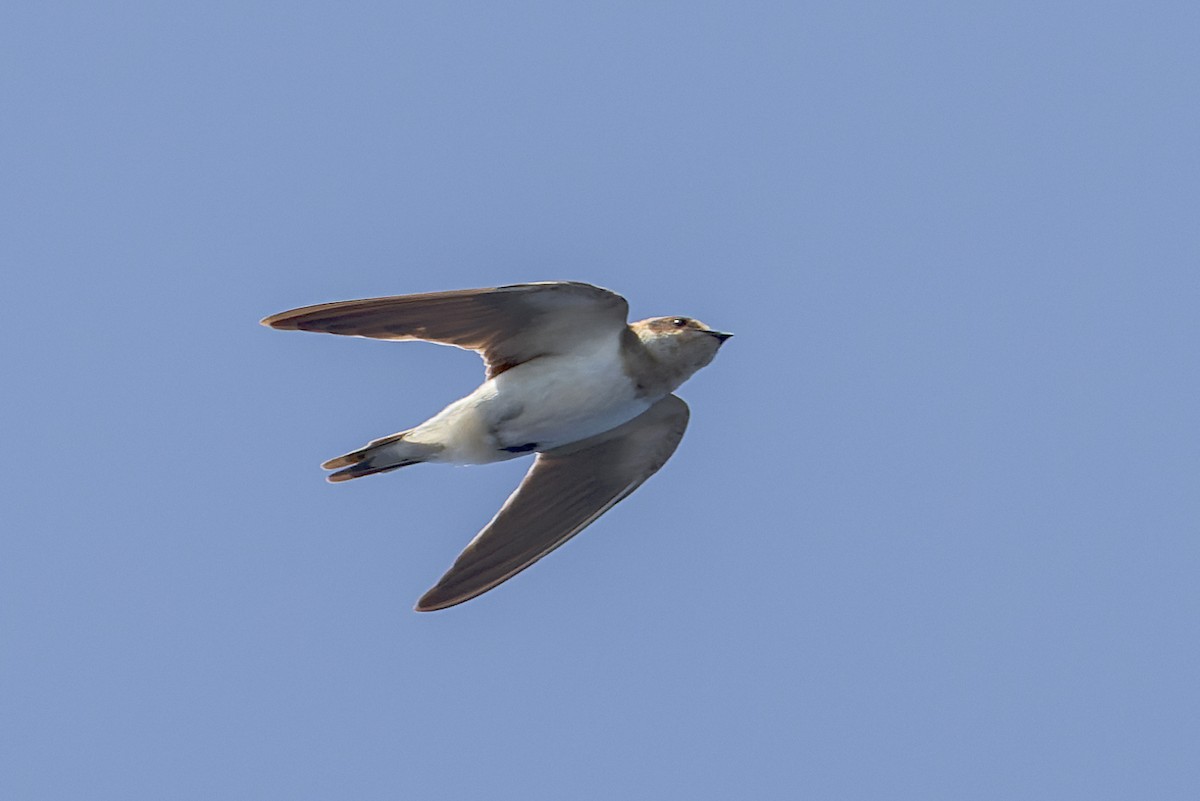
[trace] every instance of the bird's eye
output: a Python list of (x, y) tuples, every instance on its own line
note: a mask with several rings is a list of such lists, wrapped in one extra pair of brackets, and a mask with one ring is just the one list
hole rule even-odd
[(677, 328), (681, 328), (687, 325), (688, 321), (686, 318), (674, 318), (671, 322), (673, 326)]

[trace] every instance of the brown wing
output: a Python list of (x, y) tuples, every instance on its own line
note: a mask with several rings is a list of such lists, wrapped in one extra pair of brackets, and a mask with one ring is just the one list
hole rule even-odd
[(419, 600), (417, 611), (432, 611), (462, 603), (504, 582), (573, 537), (657, 472), (674, 452), (686, 429), (689, 413), (686, 403), (672, 394), (661, 400), (640, 416), (613, 430), (581, 442), (539, 454), (531, 470), (495, 517), (471, 542), (440, 581)]
[(615, 332), (626, 325), (628, 306), (624, 298), (606, 289), (579, 282), (545, 282), (489, 288), (388, 297), (330, 303), (294, 309), (265, 318), (261, 324), (278, 329), (311, 331), (392, 340), (427, 340), (479, 351), (487, 364), (489, 378), (536, 356), (565, 351), (584, 341), (610, 331)]

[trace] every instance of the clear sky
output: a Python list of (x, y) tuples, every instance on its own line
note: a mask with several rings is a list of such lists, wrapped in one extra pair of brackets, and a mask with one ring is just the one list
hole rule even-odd
[[(10, 3), (0, 14), (0, 251), (3, 268), (3, 533), (0, 537), (0, 795), (7, 799), (890, 799), (1196, 799), (1200, 790), (1200, 53), (1197, 3), (238, 3)], [(295, 306), (332, 300), (551, 279), (589, 280), (627, 295), (635, 318), (684, 313), (738, 334), (683, 390), (692, 427), (664, 471), (569, 545), (494, 592), (444, 613), (416, 614), (410, 608), (517, 484), (528, 461), (473, 468), (423, 466), (335, 487), (322, 482), (321, 460), (420, 421), (479, 382), (479, 359), (451, 349), (264, 330), (258, 318)]]

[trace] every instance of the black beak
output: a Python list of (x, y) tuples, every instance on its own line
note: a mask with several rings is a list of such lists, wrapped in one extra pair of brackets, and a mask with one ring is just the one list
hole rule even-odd
[(707, 333), (717, 338), (722, 343), (733, 336), (732, 333), (709, 330), (705, 333)]

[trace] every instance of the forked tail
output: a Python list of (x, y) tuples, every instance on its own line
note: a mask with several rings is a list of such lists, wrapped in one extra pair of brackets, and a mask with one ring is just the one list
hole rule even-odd
[(378, 473), (387, 472), (425, 461), (442, 448), (438, 446), (412, 442), (405, 438), (411, 432), (407, 431), (372, 441), (365, 447), (327, 461), (321, 465), (323, 469), (336, 471), (325, 477), (328, 481), (336, 483)]

